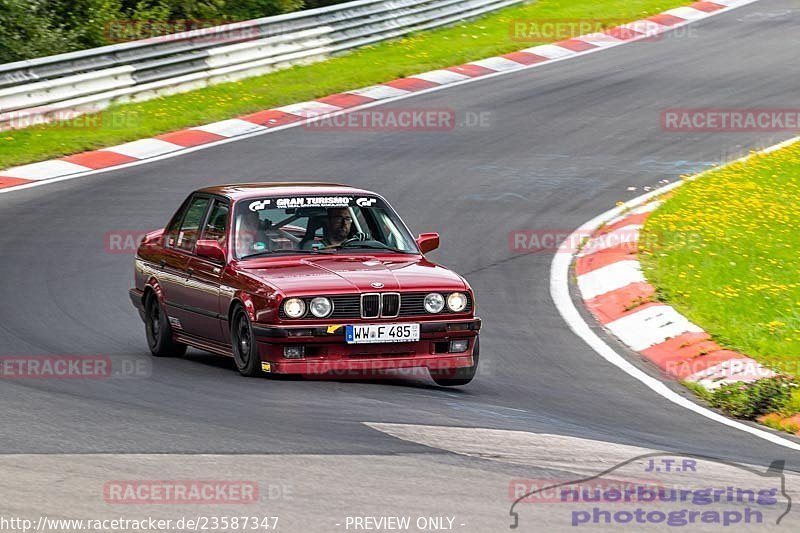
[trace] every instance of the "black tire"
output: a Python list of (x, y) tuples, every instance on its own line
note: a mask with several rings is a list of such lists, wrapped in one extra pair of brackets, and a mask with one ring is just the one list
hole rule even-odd
[(479, 362), (479, 337), (475, 337), (473, 352), (473, 365), (469, 367), (463, 367), (454, 369), (440, 370), (430, 370), (430, 375), (437, 385), (449, 387), (466, 385), (472, 381), (476, 374)]
[(157, 298), (153, 292), (148, 292), (145, 301), (145, 328), (148, 345), (153, 356), (158, 357), (179, 357), (185, 354), (187, 349), (187, 345), (174, 341), (173, 332), (168, 319)]
[(241, 307), (237, 307), (234, 311), (231, 323), (231, 335), (232, 349), (237, 370), (244, 376), (249, 377), (256, 377), (262, 375), (261, 362), (255, 338), (249, 318), (245, 312)]

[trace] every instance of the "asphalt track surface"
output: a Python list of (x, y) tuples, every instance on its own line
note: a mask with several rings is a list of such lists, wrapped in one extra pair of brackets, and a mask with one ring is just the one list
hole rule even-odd
[[(483, 113), (491, 124), (442, 132), (322, 132), (298, 127), (132, 168), (0, 195), (0, 268), (3, 292), (0, 301), (0, 355), (99, 354), (147, 365), (149, 377), (87, 381), (11, 380), (0, 381), (0, 444), (4, 453), (169, 453), (371, 455), (430, 453), (433, 449), (386, 435), (362, 424), (372, 422), (507, 429), (579, 437), (654, 449), (704, 454), (763, 466), (775, 459), (787, 459), (789, 469), (800, 470), (797, 453), (711, 421), (670, 403), (605, 361), (567, 329), (549, 296), (550, 251), (524, 255), (509, 249), (508, 232), (527, 229), (567, 233), (587, 220), (650, 187), (791, 137), (789, 132), (709, 133), (669, 133), (659, 127), (663, 108), (796, 108), (800, 14), (796, 1), (762, 1), (693, 25), (652, 42), (640, 42), (559, 63), (402, 100), (391, 107), (454, 109), (462, 121), (467, 113)], [(212, 183), (288, 179), (340, 182), (375, 190), (389, 199), (414, 232), (439, 231), (443, 244), (430, 258), (463, 273), (474, 287), (482, 320), (482, 369), (474, 383), (461, 389), (444, 389), (423, 378), (365, 382), (240, 378), (228, 360), (194, 351), (182, 359), (152, 360), (147, 350), (143, 327), (126, 294), (132, 280), (133, 255), (107, 252), (105, 233), (160, 228), (190, 190)]]

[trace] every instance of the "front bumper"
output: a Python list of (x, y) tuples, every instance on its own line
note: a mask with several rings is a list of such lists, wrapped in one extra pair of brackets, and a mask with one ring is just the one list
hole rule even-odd
[(278, 374), (327, 375), (333, 374), (342, 377), (360, 378), (387, 370), (397, 370), (419, 368), (425, 368), (429, 370), (443, 370), (473, 366), (472, 355), (450, 354), (425, 357), (384, 357), (368, 359), (354, 359), (350, 358), (332, 359), (266, 361), (262, 361), (262, 368), (265, 372)]
[[(253, 328), (264, 370), (271, 373), (302, 374), (338, 374), (359, 376), (377, 371), (420, 367), (432, 370), (441, 370), (473, 366), (472, 351), (481, 326), (481, 318), (471, 318), (432, 322), (420, 322), (420, 341), (405, 343), (367, 344), (347, 344), (344, 339), (344, 324), (325, 326), (275, 326), (255, 325)], [(304, 358), (292, 359), (284, 357), (284, 347), (301, 345), (305, 351)], [(461, 352), (449, 353), (450, 340), (468, 339), (468, 350)]]
[[(478, 336), (482, 323), (481, 318), (473, 318), (444, 320), (432, 322), (420, 322), (420, 341), (408, 343), (366, 344), (346, 344), (344, 337), (344, 323), (320, 326), (316, 325), (289, 325), (285, 326), (254, 324), (253, 328), (263, 368), (268, 373), (313, 375), (322, 374), (333, 374), (358, 376), (393, 369), (420, 368), (432, 370), (442, 370), (473, 366), (474, 339)], [(284, 346), (301, 345), (308, 350), (306, 356), (300, 359), (289, 359), (284, 357)], [(128, 296), (144, 320), (143, 290), (131, 289)], [(447, 349), (451, 340), (469, 339), (468, 351), (451, 353)]]

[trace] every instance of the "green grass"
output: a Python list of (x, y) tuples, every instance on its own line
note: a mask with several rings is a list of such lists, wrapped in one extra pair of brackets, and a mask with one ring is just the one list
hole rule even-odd
[(777, 415), (768, 416), (761, 419), (760, 422), (766, 426), (779, 431), (783, 431), (788, 433), (795, 434), (800, 430), (800, 426), (793, 422), (785, 420), (782, 416), (775, 414)]
[[(442, 29), (416, 34), (403, 39), (379, 44), (322, 62), (288, 69), (261, 76), (140, 103), (113, 106), (94, 116), (14, 131), (0, 132), (0, 168), (7, 167), (104, 147), (291, 103), (308, 100), (397, 78), (542, 44), (555, 39), (519, 41), (512, 38), (512, 21), (600, 21), (607, 27), (648, 16), (689, 2), (685, 0), (542, 0), (537, 2), (506, 9), (479, 19)], [(582, 33), (580, 25), (575, 24), (576, 33)]]
[(792, 391), (791, 397), (785, 408), (785, 413), (792, 414), (800, 412), (800, 389), (796, 389)]
[[(800, 142), (769, 155), (755, 155), (746, 161), (719, 169), (682, 186), (647, 221), (641, 238), (640, 255), (646, 276), (656, 286), (659, 296), (706, 330), (723, 346), (742, 352), (777, 370), (796, 376), (800, 375), (800, 265), (798, 257), (800, 246)], [(800, 396), (789, 403), (800, 408)]]
[(679, 382), (684, 386), (689, 389), (702, 399), (706, 401), (710, 401), (712, 395), (706, 388), (699, 384), (694, 382), (686, 381)]

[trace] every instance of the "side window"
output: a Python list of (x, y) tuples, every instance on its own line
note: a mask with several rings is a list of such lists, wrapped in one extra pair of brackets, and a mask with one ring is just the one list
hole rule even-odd
[(206, 224), (203, 230), (202, 239), (214, 240), (221, 244), (224, 242), (226, 236), (229, 211), (229, 205), (219, 200), (215, 200)]
[(386, 210), (382, 208), (377, 208), (373, 212), (378, 231), (382, 241), (389, 246), (405, 250), (414, 250), (414, 244), (405, 238), (403, 234), (392, 220)]
[(204, 197), (195, 197), (192, 200), (184, 217), (177, 235), (175, 247), (182, 250), (192, 252), (198, 237), (200, 227), (211, 199)]
[(190, 204), (190, 200), (188, 197), (183, 203), (179, 209), (173, 216), (166, 230), (165, 246), (171, 248), (175, 248), (176, 246), (177, 237), (181, 224)]
[(353, 217), (354, 215), (354, 223), (355, 231), (362, 232), (371, 233), (369, 229), (369, 225), (364, 212), (361, 208), (351, 207), (349, 209)]

